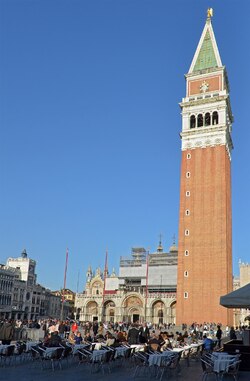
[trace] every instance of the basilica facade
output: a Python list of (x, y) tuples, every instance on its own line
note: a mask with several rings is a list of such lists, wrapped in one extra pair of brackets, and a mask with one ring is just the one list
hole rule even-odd
[(76, 318), (82, 322), (87, 321), (133, 322), (150, 322), (153, 324), (167, 323), (165, 324), (175, 323), (176, 292), (177, 272), (177, 262), (178, 250), (174, 243), (170, 248), (169, 252), (164, 252), (163, 248), (160, 242), (156, 252), (152, 253), (147, 252), (144, 248), (133, 248), (131, 256), (127, 258), (121, 256), (118, 275), (113, 271), (110, 275), (107, 269), (102, 272), (100, 268), (93, 272), (90, 266), (87, 272), (87, 278), (85, 291), (81, 293), (77, 293), (75, 300)]

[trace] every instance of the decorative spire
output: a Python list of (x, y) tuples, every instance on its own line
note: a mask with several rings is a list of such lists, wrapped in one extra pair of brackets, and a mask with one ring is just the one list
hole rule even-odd
[(158, 253), (163, 252), (163, 248), (161, 238), (162, 240), (162, 234), (160, 234), (159, 237), (159, 243), (157, 249), (157, 251)]
[(170, 253), (173, 253), (178, 251), (178, 249), (176, 245), (176, 240), (175, 233), (172, 238), (173, 242), (172, 245), (169, 250)]
[(27, 254), (26, 249), (24, 249), (21, 254), (22, 258), (27, 258)]
[(86, 275), (87, 278), (87, 282), (90, 282), (92, 278), (92, 274), (93, 275), (91, 266), (89, 265)]
[(176, 244), (176, 240), (175, 233), (172, 238), (173, 240), (173, 246), (177, 245)]
[(189, 70), (189, 74), (194, 73), (199, 73), (203, 71), (207, 71), (212, 70), (219, 67), (222, 67), (222, 64), (219, 52), (214, 34), (212, 25), (211, 20), (212, 15), (213, 17), (213, 9), (209, 8), (207, 11), (207, 17), (205, 25), (198, 45), (194, 56)]

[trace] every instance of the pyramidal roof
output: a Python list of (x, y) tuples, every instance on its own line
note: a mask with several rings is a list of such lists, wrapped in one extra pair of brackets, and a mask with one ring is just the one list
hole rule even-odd
[(208, 17), (205, 24), (201, 37), (194, 56), (188, 73), (190, 74), (204, 70), (218, 67), (222, 67), (222, 63), (213, 30), (211, 21), (211, 17)]

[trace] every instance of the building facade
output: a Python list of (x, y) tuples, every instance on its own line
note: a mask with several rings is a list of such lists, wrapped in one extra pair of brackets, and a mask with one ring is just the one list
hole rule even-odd
[(141, 322), (146, 321), (154, 324), (169, 323), (175, 323), (177, 262), (178, 250), (175, 245), (171, 246), (169, 253), (163, 251), (162, 245), (160, 243), (155, 253), (149, 253), (143, 248), (132, 248), (131, 258), (120, 257), (119, 275), (117, 276), (114, 271), (109, 275), (107, 271), (103, 273), (99, 268), (94, 274), (90, 266), (88, 270), (86, 286), (84, 292), (76, 294), (75, 304), (76, 314), (76, 318), (82, 321), (92, 321), (97, 320), (101, 321), (126, 322)]
[(181, 149), (182, 153), (180, 191), (178, 259), (177, 306), (177, 324), (208, 321), (213, 322), (220, 322), (225, 325), (232, 324), (232, 311), (221, 306), (219, 302), (220, 296), (232, 291), (232, 224), (231, 201), (231, 151), (233, 147), (231, 136), (233, 117), (230, 104), (229, 89), (229, 84), (226, 70), (222, 63), (211, 23), (211, 10), (208, 10), (208, 16), (201, 37), (186, 78), (186, 96), (180, 104), (182, 115)]
[[(233, 281), (234, 290), (236, 290), (250, 283), (250, 264), (239, 261), (239, 275), (238, 277), (234, 277), (234, 283)], [(242, 308), (240, 309), (234, 309), (234, 326), (238, 326), (247, 324), (248, 326), (248, 321), (244, 320), (250, 316), (250, 308), (246, 309), (247, 308)]]
[(52, 294), (50, 290), (37, 283), (36, 266), (36, 261), (28, 257), (26, 250), (23, 250), (20, 257), (12, 258), (7, 259), (6, 265), (0, 265), (0, 318), (31, 320), (39, 318), (50, 317), (60, 318), (61, 304), (61, 298)]

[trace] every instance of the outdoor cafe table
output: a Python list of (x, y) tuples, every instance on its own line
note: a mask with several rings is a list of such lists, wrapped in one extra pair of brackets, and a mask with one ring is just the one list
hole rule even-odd
[(164, 362), (168, 359), (173, 359), (176, 355), (177, 354), (173, 351), (168, 351), (168, 350), (161, 353), (155, 354), (150, 354), (148, 360), (149, 366), (155, 366), (153, 365), (161, 366), (163, 362)]
[(226, 370), (228, 366), (232, 365), (236, 360), (237, 362), (237, 356), (231, 355), (221, 352), (222, 353), (213, 352), (212, 356), (213, 364), (213, 368), (214, 372), (219, 373)]
[(94, 350), (91, 355), (91, 360), (92, 358), (93, 362), (99, 362), (103, 360), (104, 360), (105, 356), (107, 351), (105, 350)]
[(89, 344), (74, 344), (76, 345), (72, 346), (73, 350), (72, 352), (74, 356), (79, 350), (89, 347)]
[(115, 354), (115, 358), (121, 357), (125, 357), (127, 352), (129, 351), (129, 347), (116, 347), (115, 350), (116, 350)]
[(144, 351), (145, 345), (146, 344), (132, 344), (131, 343), (130, 348), (135, 348), (135, 352), (140, 351)]
[(43, 351), (43, 357), (47, 358), (51, 358), (53, 354), (57, 349), (61, 349), (63, 347), (49, 347), (44, 350)]
[(5, 345), (1, 344), (0, 347), (0, 354), (4, 354), (6, 350), (6, 348), (10, 345)]
[(29, 341), (27, 342), (26, 343), (26, 352), (28, 352), (32, 349), (31, 348), (36, 346), (41, 342), (37, 341)]

